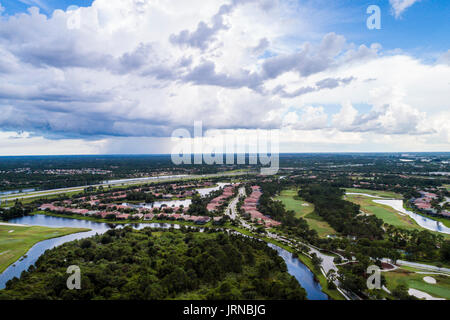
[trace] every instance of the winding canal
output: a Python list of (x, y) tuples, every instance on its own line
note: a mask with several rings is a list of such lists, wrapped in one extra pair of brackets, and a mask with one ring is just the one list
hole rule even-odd
[(403, 206), (403, 200), (386, 200), (372, 200), (379, 204), (386, 205), (391, 207), (395, 210), (403, 214), (407, 215), (415, 221), (416, 221), (418, 225), (426, 229), (437, 232), (448, 234), (450, 234), (450, 228), (446, 227), (442, 222), (434, 220), (413, 212), (405, 209)]
[(373, 202), (391, 207), (402, 215), (408, 215), (412, 219), (420, 226), (431, 231), (439, 232), (441, 233), (450, 234), (450, 228), (446, 227), (442, 222), (428, 218), (419, 214), (415, 213), (404, 208), (404, 201), (402, 200), (385, 198), (377, 196), (361, 193), (347, 192), (346, 195), (357, 195), (369, 197), (374, 198)]

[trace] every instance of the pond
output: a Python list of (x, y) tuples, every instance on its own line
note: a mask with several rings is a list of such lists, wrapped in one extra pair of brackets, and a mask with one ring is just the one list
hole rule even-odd
[[(0, 289), (4, 289), (7, 281), (15, 277), (19, 278), (22, 272), (28, 270), (29, 266), (34, 265), (38, 258), (47, 250), (71, 241), (90, 237), (96, 234), (102, 234), (109, 229), (108, 224), (91, 221), (41, 215), (36, 215), (32, 216), (26, 216), (8, 221), (11, 223), (40, 226), (55, 227), (89, 228), (91, 231), (83, 233), (79, 233), (40, 242), (32, 247), (22, 259), (17, 261), (3, 272), (0, 276)], [(327, 300), (328, 296), (321, 291), (321, 285), (314, 280), (314, 274), (302, 263), (298, 259), (294, 258), (291, 253), (273, 244), (267, 244), (271, 247), (276, 250), (286, 263), (288, 268), (288, 272), (295, 277), (302, 287), (306, 290), (308, 299), (315, 300)], [(175, 224), (157, 223), (142, 223), (132, 225), (137, 229), (141, 229), (146, 227), (159, 228), (180, 228), (180, 226)]]
[(185, 207), (189, 207), (192, 201), (190, 200), (192, 199), (186, 199), (182, 200), (174, 200), (160, 201), (156, 201), (150, 204), (140, 205), (136, 207), (153, 208), (161, 208), (162, 206), (171, 207), (179, 207), (182, 205)]
[(441, 222), (428, 218), (405, 209), (403, 206), (403, 200), (372, 200), (375, 202), (380, 204), (387, 205), (400, 212), (407, 215), (417, 222), (420, 226), (426, 229), (437, 232), (443, 233), (450, 234), (450, 228), (447, 227)]
[(211, 192), (219, 190), (221, 188), (222, 188), (228, 184), (230, 183), (217, 183), (217, 186), (215, 187), (204, 188), (196, 189), (197, 192), (203, 197), (209, 195)]
[(324, 293), (323, 294), (321, 286), (314, 278), (314, 274), (302, 263), (298, 259), (293, 257), (292, 253), (288, 252), (288, 251), (268, 242), (268, 246), (276, 250), (286, 263), (289, 273), (294, 276), (301, 285), (306, 291), (308, 300), (328, 300), (328, 296)]
[[(181, 200), (176, 200), (156, 201), (154, 202), (149, 204), (139, 205), (134, 206), (134, 207), (155, 208), (161, 208), (162, 206), (171, 207), (179, 207), (182, 205), (185, 207), (189, 207), (192, 202), (191, 199), (185, 199)], [(217, 183), (217, 186), (213, 187), (203, 188), (196, 189), (197, 192), (199, 192), (200, 196), (204, 197), (210, 194), (211, 192), (219, 190), (219, 189), (224, 187), (224, 186), (230, 184), (228, 183)]]
[(7, 195), (12, 195), (21, 193), (25, 193), (32, 192), (36, 191), (36, 189), (19, 189), (21, 190), (16, 190), (2, 191), (0, 192), (0, 196)]

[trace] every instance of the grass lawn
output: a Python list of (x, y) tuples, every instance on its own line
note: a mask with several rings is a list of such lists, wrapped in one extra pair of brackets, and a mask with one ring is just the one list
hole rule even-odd
[(295, 212), (297, 217), (303, 217), (308, 214), (314, 211), (314, 205), (302, 200), (298, 195), (297, 190), (293, 189), (288, 189), (282, 191), (280, 195), (275, 198), (275, 200), (280, 201), (284, 204), (287, 210), (291, 210)]
[(355, 193), (361, 193), (368, 194), (373, 196), (377, 196), (386, 198), (397, 199), (403, 199), (403, 196), (399, 194), (393, 192), (385, 191), (374, 190), (355, 188), (345, 188), (346, 192)]
[(89, 229), (73, 228), (53, 228), (33, 226), (18, 226), (0, 225), (0, 273), (4, 271), (7, 267), (16, 261), (25, 254), (32, 246), (41, 241), (53, 238), (56, 238), (74, 233), (90, 231)]
[[(391, 291), (400, 284), (405, 284), (409, 288), (416, 289), (427, 293), (435, 297), (450, 299), (450, 277), (441, 275), (434, 275), (418, 274), (402, 268), (389, 272), (383, 272), (387, 282), (387, 288)], [(426, 283), (423, 279), (426, 276), (430, 276), (437, 280), (437, 284), (432, 284)]]
[(424, 230), (414, 222), (411, 218), (406, 215), (402, 215), (398, 214), (396, 210), (388, 206), (380, 204), (373, 202), (372, 198), (360, 195), (345, 195), (347, 200), (360, 205), (363, 212), (374, 215), (381, 219), (386, 223), (394, 226), (403, 228), (407, 229), (411, 229)]
[[(314, 213), (314, 205), (307, 202), (298, 197), (298, 192), (294, 189), (288, 189), (282, 191), (280, 195), (275, 198), (275, 200), (281, 201), (285, 206), (287, 210), (291, 210), (295, 212), (297, 218), (301, 217), (305, 219), (308, 223), (311, 229), (316, 230), (319, 236), (323, 238), (330, 234), (336, 234), (336, 231), (325, 221), (319, 216)], [(303, 205), (308, 203), (308, 206)]]
[[(374, 215), (381, 219), (386, 223), (397, 227), (411, 230), (414, 229), (422, 231), (422, 230), (426, 230), (418, 225), (415, 221), (408, 216), (399, 214), (398, 212), (391, 207), (374, 202), (375, 199), (366, 196), (360, 195), (346, 195), (345, 198), (347, 200), (360, 205), (363, 212)], [(441, 233), (434, 232), (430, 231), (430, 232), (444, 236), (445, 239), (450, 239), (450, 235)]]

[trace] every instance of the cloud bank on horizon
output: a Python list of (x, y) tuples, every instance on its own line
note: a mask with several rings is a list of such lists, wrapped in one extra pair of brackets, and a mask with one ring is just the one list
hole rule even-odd
[[(25, 12), (10, 14), (5, 0), (0, 21), (0, 155), (27, 154), (122, 153), (170, 153), (170, 136), (177, 127), (191, 129), (195, 121), (201, 121), (209, 136), (216, 137), (228, 134), (244, 137), (259, 130), (276, 130), (280, 134), (281, 152), (343, 151), (450, 151), (450, 112), (448, 95), (450, 80), (450, 51), (421, 52), (422, 56), (413, 55), (400, 48), (384, 48), (382, 41), (366, 43), (360, 39), (333, 30), (328, 21), (339, 21), (355, 8), (327, 8), (309, 1), (273, 0), (158, 1), (134, 0), (95, 0), (89, 6), (68, 10), (57, 9), (46, 15), (38, 9), (52, 8), (50, 2), (22, 0), (25, 4), (36, 5)], [(389, 0), (397, 19), (418, 0)], [(365, 10), (361, 10), (361, 29), (365, 26)]]

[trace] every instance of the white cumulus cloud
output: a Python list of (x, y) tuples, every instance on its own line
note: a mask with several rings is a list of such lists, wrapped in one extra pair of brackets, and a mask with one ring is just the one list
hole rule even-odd
[(419, 0), (389, 0), (390, 3), (392, 7), (393, 13), (396, 18), (400, 18), (403, 12), (408, 8), (415, 4), (415, 3), (421, 1)]

